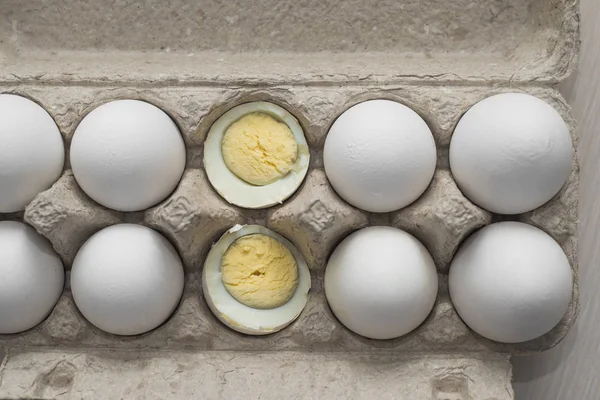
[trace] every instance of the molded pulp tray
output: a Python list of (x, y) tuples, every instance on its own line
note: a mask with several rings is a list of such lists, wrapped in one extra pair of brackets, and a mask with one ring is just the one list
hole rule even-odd
[[(1, 0), (0, 5), (0, 92), (21, 94), (39, 103), (54, 117), (68, 146), (78, 122), (96, 106), (118, 98), (143, 99), (164, 109), (179, 126), (188, 147), (187, 169), (176, 192), (160, 204), (144, 212), (121, 213), (108, 210), (91, 201), (77, 186), (68, 165), (58, 183), (36, 197), (24, 213), (0, 215), (0, 219), (24, 220), (50, 240), (68, 270), (81, 243), (101, 228), (121, 222), (143, 223), (163, 233), (176, 245), (187, 269), (185, 294), (177, 310), (164, 325), (145, 335), (123, 338), (104, 333), (87, 322), (76, 309), (68, 285), (51, 315), (39, 326), (22, 334), (0, 336), (0, 398), (14, 399), (289, 398), (363, 398), (512, 400), (509, 355), (543, 351), (560, 342), (577, 314), (577, 283), (570, 308), (560, 324), (542, 338), (516, 345), (494, 343), (475, 334), (462, 323), (448, 298), (447, 281), (448, 264), (461, 241), (475, 229), (507, 217), (491, 214), (468, 201), (457, 188), (448, 169), (448, 148), (452, 132), (462, 114), (474, 103), (492, 94), (513, 91), (530, 93), (552, 104), (569, 124), (576, 145), (575, 123), (555, 86), (574, 69), (578, 46), (578, 0), (374, 0), (144, 1), (35, 1)], [(439, 297), (430, 316), (417, 330), (401, 338), (387, 341), (369, 340), (351, 333), (334, 318), (326, 303), (322, 283), (325, 261), (337, 243), (352, 231), (371, 225), (391, 225), (412, 233), (425, 244), (436, 262), (440, 279)], [(438, 150), (438, 167), (428, 191), (412, 205), (389, 214), (370, 214), (349, 206), (334, 193), (323, 172), (322, 151), (326, 133), (337, 116), (351, 105), (374, 98), (394, 99), (411, 107), (424, 118), (433, 132)], [(289, 238), (304, 253), (314, 279), (308, 305), (296, 322), (280, 332), (263, 337), (244, 336), (225, 327), (210, 313), (201, 293), (200, 270), (211, 243), (235, 223), (263, 224)], [(311, 149), (311, 167), (302, 187), (281, 205), (263, 210), (245, 210), (227, 204), (210, 186), (202, 166), (203, 142), (213, 121), (236, 104), (263, 99), (282, 105), (301, 122)], [(557, 196), (536, 211), (508, 218), (539, 226), (560, 243), (576, 272), (577, 250), (578, 167), (576, 156), (571, 177)]]

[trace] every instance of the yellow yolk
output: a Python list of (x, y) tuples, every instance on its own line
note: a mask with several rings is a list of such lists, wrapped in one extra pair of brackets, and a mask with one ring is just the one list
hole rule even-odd
[(228, 292), (238, 301), (247, 306), (258, 309), (270, 309), (278, 307), (288, 302), (294, 294), (298, 285), (298, 267), (294, 257), (287, 247), (274, 238), (260, 234), (252, 234), (240, 238), (230, 245), (222, 258), (221, 267), (222, 281)]
[(266, 113), (256, 112), (244, 116), (229, 126), (224, 135), (222, 142), (222, 155), (228, 169), (237, 176), (248, 183), (259, 186), (263, 186), (277, 181), (289, 173), (297, 158), (297, 143), (289, 127)]

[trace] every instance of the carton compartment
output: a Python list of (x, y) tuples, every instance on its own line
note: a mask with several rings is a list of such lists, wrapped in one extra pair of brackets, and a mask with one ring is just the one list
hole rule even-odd
[[(39, 194), (21, 214), (0, 215), (0, 219), (22, 219), (50, 240), (68, 270), (79, 248), (93, 233), (107, 226), (124, 222), (143, 224), (163, 233), (178, 249), (187, 271), (185, 293), (175, 314), (159, 328), (141, 336), (122, 338), (100, 331), (88, 323), (76, 309), (68, 286), (51, 316), (39, 326), (25, 333), (0, 337), (0, 342), (12, 347), (37, 345), (65, 347), (174, 349), (188, 347), (200, 350), (225, 350), (229, 351), (272, 350), (343, 352), (471, 352), (492, 351), (513, 354), (541, 351), (558, 344), (574, 321), (578, 306), (577, 282), (569, 310), (557, 327), (540, 338), (520, 344), (500, 344), (480, 337), (468, 329), (458, 316), (448, 296), (447, 275), (452, 257), (464, 239), (475, 230), (506, 217), (489, 213), (469, 201), (457, 187), (448, 168), (448, 148), (453, 129), (464, 112), (481, 99), (494, 94), (511, 90), (526, 92), (545, 100), (559, 111), (571, 129), (575, 144), (577, 138), (568, 108), (555, 89), (539, 87), (515, 89), (474, 86), (446, 87), (442, 93), (437, 86), (285, 87), (245, 89), (205, 88), (35, 87), (23, 86), (3, 91), (30, 97), (44, 106), (56, 120), (68, 146), (78, 122), (90, 111), (104, 102), (120, 98), (132, 98), (150, 101), (170, 114), (179, 127), (188, 147), (187, 168), (180, 183), (170, 197), (146, 211), (122, 214), (94, 203), (78, 186), (67, 164), (61, 178), (48, 190)], [(427, 320), (416, 330), (401, 338), (385, 341), (370, 340), (352, 333), (339, 323), (329, 309), (323, 291), (323, 275), (328, 257), (339, 242), (353, 231), (372, 225), (389, 225), (405, 230), (421, 240), (432, 255), (438, 269), (440, 285), (437, 302)], [(391, 213), (373, 214), (354, 208), (339, 197), (328, 182), (322, 166), (322, 149), (328, 128), (340, 113), (357, 102), (384, 97), (406, 104), (423, 116), (432, 131), (438, 150), (438, 166), (431, 184), (422, 196), (409, 206)], [(311, 270), (313, 286), (308, 304), (298, 320), (280, 332), (260, 338), (241, 335), (225, 327), (210, 313), (201, 291), (200, 272), (210, 246), (224, 232), (237, 223), (265, 225), (292, 241), (303, 254)], [(230, 205), (217, 194), (208, 181), (202, 165), (203, 141), (212, 121), (236, 104), (257, 99), (266, 100), (282, 105), (300, 120), (309, 143), (312, 160), (307, 177), (297, 192), (280, 205), (261, 210), (248, 210)], [(559, 193), (545, 205), (529, 213), (508, 217), (540, 227), (556, 240), (567, 254), (576, 277), (578, 170), (576, 156), (571, 177)]]

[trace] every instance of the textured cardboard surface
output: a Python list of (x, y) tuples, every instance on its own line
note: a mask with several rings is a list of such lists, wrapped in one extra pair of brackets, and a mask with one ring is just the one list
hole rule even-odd
[[(0, 371), (0, 398), (185, 398), (189, 397), (236, 398), (247, 392), (250, 398), (275, 398), (283, 386), (295, 393), (314, 382), (305, 398), (394, 398), (511, 400), (509, 355), (541, 351), (559, 343), (577, 316), (577, 282), (571, 307), (559, 325), (541, 338), (515, 345), (495, 343), (477, 336), (463, 324), (450, 302), (447, 289), (447, 267), (462, 240), (481, 226), (508, 218), (492, 214), (471, 203), (459, 191), (448, 168), (448, 148), (453, 129), (463, 113), (476, 102), (492, 94), (510, 91), (527, 92), (551, 103), (567, 121), (577, 145), (576, 127), (567, 105), (552, 85), (572, 71), (578, 48), (577, 1), (555, 0), (497, 0), (492, 2), (432, 1), (425, 8), (420, 1), (332, 1), (188, 2), (117, 2), (110, 8), (99, 2), (22, 2), (7, 0), (2, 3), (0, 58), (0, 92), (20, 94), (40, 103), (56, 121), (68, 147), (76, 126), (86, 114), (104, 102), (123, 98), (142, 99), (163, 108), (179, 126), (188, 148), (187, 169), (177, 189), (169, 198), (147, 211), (123, 214), (98, 206), (78, 188), (67, 163), (62, 177), (48, 190), (39, 194), (23, 213), (0, 215), (0, 219), (24, 220), (49, 239), (69, 269), (79, 246), (97, 230), (121, 222), (141, 223), (158, 230), (175, 244), (187, 268), (186, 287), (180, 306), (164, 325), (142, 336), (122, 338), (99, 331), (78, 314), (68, 286), (48, 320), (23, 334), (0, 336), (0, 345), (8, 354)], [(369, 225), (389, 225), (404, 229), (421, 240), (433, 256), (440, 275), (440, 289), (434, 311), (416, 331), (390, 342), (364, 339), (345, 329), (329, 311), (322, 288), (324, 266), (335, 245), (351, 232)], [(327, 131), (337, 116), (353, 104), (376, 97), (396, 100), (416, 110), (430, 126), (438, 149), (438, 167), (429, 189), (417, 201), (400, 211), (373, 215), (357, 209), (340, 199), (330, 186), (323, 171), (322, 150)], [(241, 335), (224, 327), (209, 311), (202, 296), (198, 273), (211, 243), (235, 223), (264, 224), (294, 242), (308, 261), (313, 280), (309, 303), (297, 321), (279, 333), (258, 338)], [(281, 205), (263, 210), (245, 210), (226, 203), (211, 187), (202, 168), (203, 142), (211, 125), (221, 114), (238, 104), (258, 100), (273, 101), (291, 112), (303, 126), (311, 151), (311, 168), (301, 188)], [(572, 176), (555, 199), (531, 213), (508, 217), (538, 226), (557, 239), (577, 272), (578, 165), (575, 157)], [(460, 371), (463, 377), (435, 378), (444, 370)], [(158, 375), (172, 388), (155, 388)], [(261, 373), (273, 379), (256, 380)]]
[(201, 353), (173, 352), (167, 353), (123, 352), (118, 355), (104, 351), (58, 353), (51, 350), (44, 353), (11, 353), (3, 371), (3, 399), (25, 398), (66, 400), (79, 399), (113, 400), (118, 399), (267, 399), (383, 399), (472, 400), (511, 400), (513, 392), (510, 383), (510, 367), (506, 358), (496, 357), (467, 359), (460, 357), (406, 358), (398, 357), (345, 355), (337, 357), (327, 355), (300, 353), (273, 353), (221, 352)]
[[(375, 354), (431, 354), (462, 353), (464, 358), (495, 352), (518, 354), (544, 350), (560, 341), (573, 322), (577, 309), (577, 288), (569, 311), (559, 325), (544, 337), (522, 344), (512, 345), (493, 343), (471, 332), (459, 318), (448, 297), (446, 275), (451, 258), (462, 239), (474, 230), (501, 218), (484, 211), (467, 200), (457, 188), (447, 167), (447, 149), (452, 129), (464, 111), (486, 95), (507, 90), (476, 86), (447, 88), (409, 86), (404, 87), (274, 88), (267, 90), (198, 88), (188, 89), (159, 89), (63, 87), (22, 87), (6, 90), (29, 96), (44, 105), (55, 118), (68, 142), (78, 122), (86, 112), (111, 98), (131, 97), (148, 100), (168, 111), (180, 127), (189, 145), (188, 168), (179, 186), (169, 198), (143, 213), (120, 213), (105, 209), (91, 201), (78, 187), (69, 169), (54, 186), (36, 197), (21, 217), (50, 240), (68, 268), (81, 244), (98, 229), (120, 222), (134, 222), (148, 225), (165, 234), (177, 247), (188, 270), (184, 297), (176, 312), (164, 325), (145, 335), (121, 339), (91, 326), (77, 311), (68, 288), (48, 319), (38, 327), (22, 334), (5, 336), (0, 339), (8, 349), (40, 347), (69, 352), (71, 348), (113, 349), (116, 356), (131, 349), (160, 350), (185, 348), (201, 354), (211, 351), (278, 351)], [(398, 339), (383, 342), (365, 339), (346, 330), (329, 311), (322, 289), (323, 270), (328, 256), (339, 241), (353, 230), (373, 224), (398, 226), (420, 238), (435, 258), (440, 275), (440, 291), (432, 314), (415, 332)], [(439, 151), (438, 169), (428, 191), (414, 203), (402, 210), (386, 214), (370, 214), (353, 208), (338, 197), (328, 183), (321, 165), (321, 149), (328, 126), (342, 110), (359, 101), (380, 97), (391, 98), (410, 105), (422, 114), (432, 128)], [(236, 223), (257, 223), (266, 225), (292, 240), (303, 253), (312, 271), (313, 285), (308, 305), (297, 321), (279, 333), (259, 338), (240, 335), (221, 325), (210, 312), (202, 297), (199, 273), (204, 257), (212, 242), (224, 231)], [(303, 185), (294, 196), (279, 206), (264, 210), (245, 210), (229, 205), (211, 188), (201, 167), (201, 143), (212, 120), (227, 108), (244, 101), (257, 98), (270, 100), (285, 106), (303, 122), (312, 151), (312, 166)], [(559, 242), (576, 269), (577, 197), (577, 168), (575, 164), (571, 179), (553, 200), (538, 210), (513, 218), (541, 227)], [(573, 127), (567, 107), (553, 88), (529, 87), (525, 90), (553, 104)], [(0, 392), (9, 385), (4, 379)]]
[(152, 1), (118, 0), (107, 5), (103, 2), (67, 0), (30, 1), (3, 0), (0, 20), (2, 77), (6, 82), (43, 81), (64, 82), (87, 81), (99, 84), (108, 81), (126, 82), (135, 79), (146, 84), (209, 83), (280, 84), (318, 82), (403, 81), (430, 82), (465, 81), (558, 82), (573, 70), (578, 47), (578, 0), (530, 0), (456, 1), (430, 0), (426, 4), (419, 0), (335, 0), (185, 1)]

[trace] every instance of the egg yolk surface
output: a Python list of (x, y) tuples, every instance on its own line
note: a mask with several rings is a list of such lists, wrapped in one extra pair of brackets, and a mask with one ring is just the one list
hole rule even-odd
[(245, 115), (229, 126), (224, 135), (222, 142), (222, 153), (224, 162), (230, 171), (243, 180), (253, 185), (262, 186), (275, 182), (289, 173), (297, 158), (297, 143), (289, 127), (266, 113), (256, 112)]
[(222, 257), (221, 266), (222, 282), (229, 293), (238, 301), (247, 306), (258, 309), (270, 309), (282, 306), (292, 298), (298, 286), (298, 268), (295, 258), (286, 246), (272, 237), (260, 234), (251, 234), (240, 238), (231, 244)]

